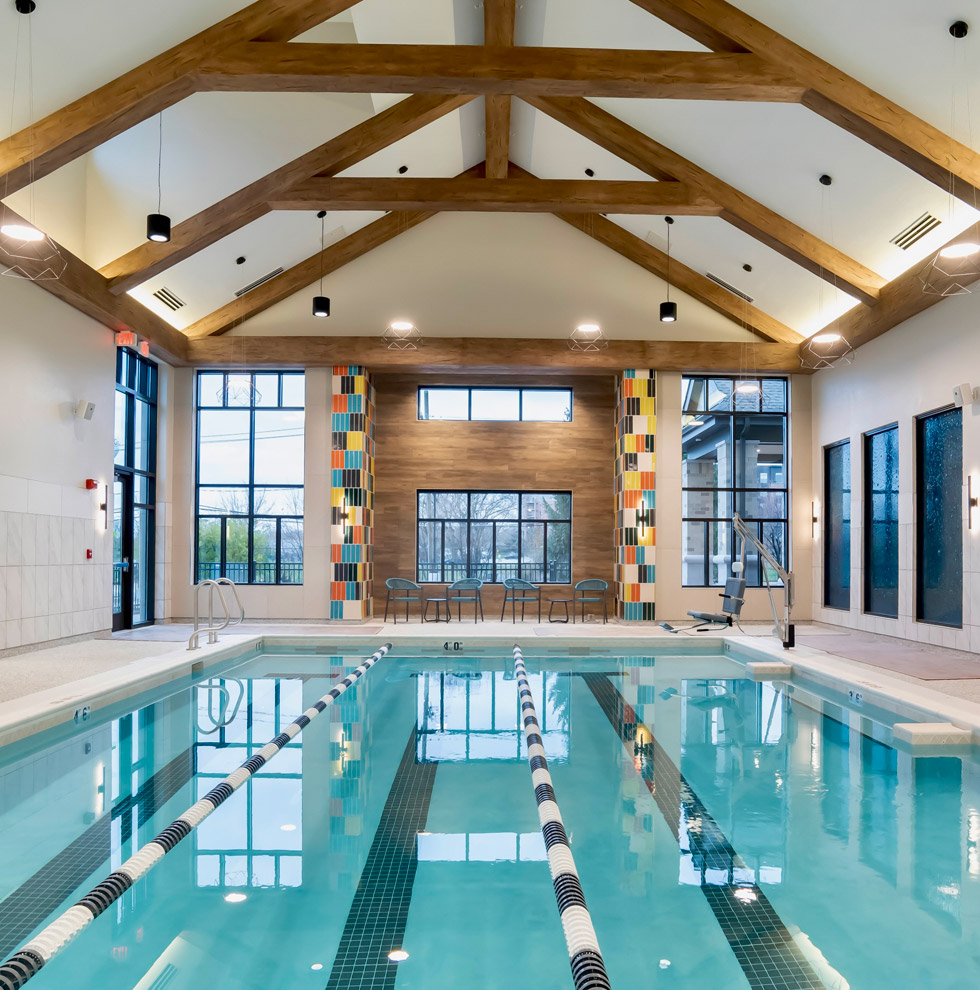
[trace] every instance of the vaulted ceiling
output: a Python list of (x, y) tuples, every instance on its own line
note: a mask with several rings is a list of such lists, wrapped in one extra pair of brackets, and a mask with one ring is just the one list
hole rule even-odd
[[(394, 318), (412, 318), (430, 338), (562, 338), (581, 320), (600, 322), (613, 340), (710, 342), (734, 354), (749, 340), (792, 346), (837, 318), (856, 340), (875, 335), (924, 305), (909, 287), (912, 268), (979, 220), (980, 155), (980, 44), (973, 34), (954, 42), (946, 29), (963, 11), (945, 0), (826, 0), (819, 4), (739, 0), (427, 0), (221, 0), (90, 0), (82, 5), (43, 0), (28, 18), (4, 0), (0, 13), (0, 106), (13, 106), (12, 120), (0, 121), (0, 189), (9, 208), (28, 216), (78, 260), (58, 294), (113, 326), (132, 326), (174, 354), (191, 337), (199, 360), (217, 335), (288, 338), (376, 336)], [(145, 216), (157, 208), (157, 151), (162, 126), (162, 208), (175, 222), (170, 245), (145, 241)], [(940, 222), (906, 250), (892, 238), (925, 213)], [(321, 272), (334, 307), (329, 321), (312, 317), (309, 304)], [(681, 312), (674, 326), (656, 320), (668, 275)], [(240, 289), (280, 268), (283, 273), (241, 296)], [(33, 50), (33, 97), (28, 96), (28, 32)], [(326, 208), (326, 250), (321, 257), (319, 209)], [(674, 217), (667, 272), (667, 214)]]

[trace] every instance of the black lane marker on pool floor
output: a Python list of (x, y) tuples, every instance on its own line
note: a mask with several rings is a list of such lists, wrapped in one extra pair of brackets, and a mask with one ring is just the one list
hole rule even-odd
[(398, 966), (388, 959), (388, 953), (402, 946), (418, 861), (418, 833), (424, 830), (433, 788), (437, 763), (416, 761), (418, 729), (417, 724), (411, 734), (396, 773), (349, 912), (327, 985), (327, 990), (392, 990)]
[[(825, 990), (825, 985), (799, 950), (791, 935), (761, 888), (755, 884), (735, 884), (730, 881), (722, 884), (702, 883), (701, 889), (735, 956), (753, 990)], [(701, 854), (705, 868), (725, 870), (730, 878), (732, 868), (745, 865), (682, 774), (647, 726), (652, 741), (641, 754), (641, 775), (676, 840), (680, 840), (681, 814), (683, 809), (691, 851)], [(637, 723), (633, 710), (613, 684), (603, 675), (583, 673), (582, 676), (625, 747), (629, 757), (633, 760)], [(736, 890), (745, 890), (742, 901), (734, 895)]]
[(193, 774), (193, 751), (189, 749), (181, 753), (144, 782), (135, 795), (126, 796), (21, 885), (0, 902), (0, 961), (20, 944), (67, 898), (110, 857), (112, 820), (122, 817), (122, 838), (125, 842), (132, 834), (132, 808), (138, 808), (138, 825), (142, 826), (172, 797), (186, 784)]

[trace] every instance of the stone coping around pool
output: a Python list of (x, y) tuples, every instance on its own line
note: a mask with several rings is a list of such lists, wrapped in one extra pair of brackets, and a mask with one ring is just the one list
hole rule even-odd
[[(0, 747), (73, 720), (77, 710), (87, 707), (94, 712), (125, 699), (252, 652), (274, 652), (277, 648), (327, 647), (340, 653), (361, 655), (369, 644), (366, 637), (335, 635), (292, 635), (276, 633), (252, 636), (227, 636), (218, 644), (203, 646), (194, 652), (178, 646), (173, 652), (127, 663), (119, 667), (0, 704)], [(787, 663), (814, 683), (842, 692), (860, 686), (865, 702), (872, 702), (911, 722), (947, 722), (971, 732), (974, 743), (980, 743), (980, 704), (948, 695), (925, 686), (902, 680), (883, 671), (811, 647), (799, 646), (786, 651), (775, 638), (718, 635), (691, 640), (689, 651), (678, 641), (668, 656), (693, 659), (703, 654), (705, 648), (714, 649), (739, 662)], [(645, 636), (588, 636), (549, 637), (543, 642), (517, 630), (512, 641), (521, 644), (529, 661), (568, 651), (571, 661), (586, 656), (614, 655), (665, 646), (664, 638)], [(429, 650), (434, 658), (451, 659), (455, 653), (443, 650), (445, 642), (458, 642), (444, 635), (411, 636), (402, 640), (385, 629), (393, 645), (392, 658), (397, 658), (399, 648), (411, 651), (410, 656)], [(459, 637), (463, 648), (458, 654), (502, 650), (502, 638), (468, 637)]]
[(860, 688), (864, 703), (870, 703), (892, 712), (910, 722), (949, 722), (960, 728), (970, 730), (974, 744), (980, 744), (980, 704), (943, 693), (927, 686), (900, 679), (881, 669), (875, 668), (808, 646), (798, 646), (786, 651), (776, 639), (768, 640), (762, 637), (745, 637), (723, 636), (725, 655), (737, 660), (788, 663), (811, 682), (844, 693), (851, 689)]

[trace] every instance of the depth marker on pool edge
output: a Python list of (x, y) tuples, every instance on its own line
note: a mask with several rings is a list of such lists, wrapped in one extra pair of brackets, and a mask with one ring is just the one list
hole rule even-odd
[(388, 643), (342, 679), (318, 701), (290, 724), (277, 736), (169, 825), (74, 905), (57, 918), (0, 967), (0, 990), (19, 990), (48, 962), (138, 880), (151, 870), (158, 862), (237, 790), (247, 780), (273, 758), (316, 717), (389, 652), (392, 646)]
[(545, 843), (559, 911), (567, 945), (575, 990), (610, 990), (611, 987), (577, 872), (553, 789), (531, 691), (528, 683), (522, 652), (518, 644), (513, 649), (524, 732), (541, 828)]

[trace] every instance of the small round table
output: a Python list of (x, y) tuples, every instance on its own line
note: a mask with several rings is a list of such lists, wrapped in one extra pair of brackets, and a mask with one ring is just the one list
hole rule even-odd
[[(446, 598), (441, 597), (439, 598), (427, 598), (423, 614), (423, 622), (451, 622), (451, 613)], [(428, 618), (428, 612), (431, 604), (435, 604), (436, 616), (432, 619)], [(442, 605), (447, 606), (445, 618), (442, 615)]]
[[(568, 607), (570, 599), (552, 599), (549, 606), (548, 621), (558, 623), (568, 623), (569, 619), (569, 611)], [(564, 618), (553, 618), (553, 611), (557, 604), (562, 604), (564, 611)]]

